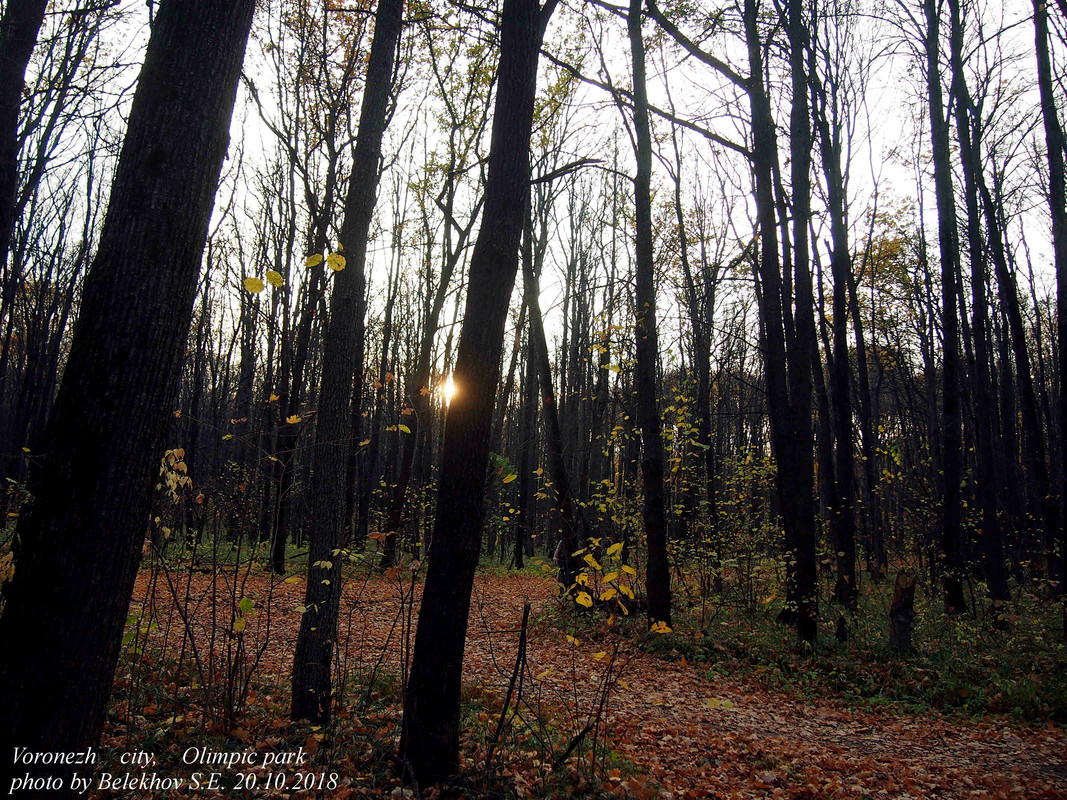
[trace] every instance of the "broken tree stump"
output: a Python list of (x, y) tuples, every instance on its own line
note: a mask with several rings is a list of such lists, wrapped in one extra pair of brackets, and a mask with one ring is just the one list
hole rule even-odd
[(904, 653), (912, 650), (912, 636), (915, 617), (914, 602), (916, 578), (902, 571), (896, 578), (893, 598), (889, 609), (890, 627), (889, 642), (892, 649), (897, 652)]

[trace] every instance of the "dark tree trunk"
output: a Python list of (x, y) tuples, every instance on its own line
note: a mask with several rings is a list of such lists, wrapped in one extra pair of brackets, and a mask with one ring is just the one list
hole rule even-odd
[[(19, 146), (17, 134), (19, 111), (23, 95), (25, 73), (40, 30), (48, 3), (47, 0), (9, 0), (0, 23), (0, 275), (5, 272), (10, 247), (18, 185), (18, 160)], [(18, 282), (5, 280), (4, 288), (14, 293)], [(10, 308), (9, 299), (5, 297), (4, 308)]]
[(789, 4), (786, 23), (790, 48), (791, 93), (790, 140), (793, 230), (792, 245), (796, 311), (793, 338), (789, 348), (790, 432), (779, 451), (779, 470), (785, 468), (789, 491), (782, 499), (787, 531), (792, 528), (794, 534), (786, 539), (790, 553), (786, 571), (790, 578), (789, 600), (796, 605), (798, 635), (802, 640), (814, 641), (817, 633), (817, 582), (812, 415), (812, 388), (811, 353), (817, 349), (808, 232), (810, 221), (811, 118), (808, 101), (808, 81), (805, 66), (808, 32), (804, 4), (798, 0)]
[[(992, 361), (987, 292), (986, 244), (982, 237), (977, 178), (982, 171), (979, 130), (980, 120), (971, 118), (973, 108), (963, 65), (963, 31), (959, 0), (949, 0), (951, 65), (956, 106), (957, 137), (963, 169), (965, 205), (967, 213), (967, 237), (971, 271), (972, 300), (971, 305), (973, 367), (970, 372), (973, 389), (977, 459), (977, 500), (983, 516), (978, 540), (984, 557), (984, 572), (994, 607), (1010, 599), (1003, 549), (1003, 534), (999, 516), (1000, 506), (998, 499), (1001, 492), (997, 463), (1002, 444), (997, 434), (998, 411), (992, 384)], [(995, 612), (995, 619), (1003, 616)]]
[(347, 264), (336, 276), (331, 301), (330, 320), (326, 334), (316, 432), (315, 463), (310, 494), (316, 509), (316, 527), (310, 532), (309, 575), (294, 659), (293, 676), (292, 718), (324, 723), (331, 717), (331, 670), (342, 579), (342, 555), (338, 552), (344, 545), (347, 500), (346, 469), (353, 436), (352, 386), (362, 383), (366, 297), (365, 265), (369, 234), (376, 197), (383, 135), (386, 126), (395, 55), (402, 22), (402, 0), (380, 0), (375, 17), (375, 32), (369, 60), (345, 213), (338, 239)]
[(835, 553), (837, 572), (834, 595), (836, 601), (850, 609), (855, 609), (858, 596), (856, 577), (855, 457), (853, 441), (851, 375), (848, 345), (848, 280), (852, 267), (848, 239), (847, 202), (842, 160), (841, 127), (831, 127), (828, 97), (815, 71), (814, 54), (812, 50), (811, 78), (816, 102), (812, 114), (819, 134), (823, 171), (826, 182), (832, 242), (830, 260), (833, 288), (832, 358), (830, 372), (836, 446), (835, 470), (837, 506), (834, 510), (833, 528), (836, 532)]
[[(46, 0), (9, 0), (0, 23), (0, 338), (0, 403), (3, 399), (3, 387), (9, 371), (16, 314), (15, 301), (23, 280), (21, 259), (8, 260), (15, 219), (19, 179), (18, 170), (19, 143), (18, 138), (18, 121), (26, 70), (40, 31), (47, 5)], [(18, 473), (20, 463), (18, 454), (24, 430), (12, 419), (0, 420), (0, 481)]]
[(564, 446), (557, 401), (553, 386), (549, 354), (539, 302), (538, 276), (534, 273), (532, 238), (532, 221), (528, 219), (523, 259), (523, 274), (525, 298), (530, 312), (530, 326), (529, 357), (533, 360), (539, 381), (544, 420), (549, 472), (556, 498), (556, 507), (562, 520), (561, 531), (562, 541), (557, 562), (559, 569), (558, 579), (566, 591), (571, 589), (576, 569), (572, 554), (586, 546), (589, 533), (581, 507), (575, 504), (571, 488), (570, 472), (564, 459)]
[(643, 489), (643, 516), (648, 552), (646, 583), (649, 623), (671, 623), (670, 575), (668, 558), (662, 427), (657, 401), (657, 372), (658, 350), (654, 253), (651, 208), (651, 188), (652, 150), (645, 76), (645, 53), (642, 32), (643, 0), (631, 0), (627, 19), (632, 63), (637, 172), (635, 178), (635, 269), (636, 363), (635, 371), (637, 416), (642, 440), (641, 469)]
[(960, 265), (949, 139), (949, 128), (944, 109), (939, 62), (940, 18), (937, 0), (924, 0), (923, 6), (927, 25), (925, 44), (927, 79), (929, 91), (930, 118), (941, 269), (943, 377), (943, 405), (941, 437), (942, 491), (941, 549), (944, 561), (943, 566), (944, 603), (946, 611), (954, 613), (966, 610), (962, 549), (961, 502), (961, 486), (963, 475), (962, 416), (960, 390), (960, 350), (958, 300)]
[[(1049, 49), (1049, 34), (1047, 8), (1041, 0), (1034, 0), (1035, 37), (1039, 88), (1049, 170), (1049, 203), (1051, 216), (1054, 257), (1057, 279), (1057, 366), (1060, 387), (1058, 416), (1061, 460), (1063, 451), (1063, 439), (1067, 430), (1067, 392), (1063, 389), (1067, 384), (1067, 180), (1065, 176), (1064, 156), (1065, 138), (1057, 110)], [(1063, 602), (1063, 634), (1067, 639), (1067, 541), (1062, 524), (1063, 516), (1061, 504), (1060, 525), (1056, 531), (1056, 547), (1050, 553), (1050, 559), (1055, 559), (1055, 549), (1059, 550), (1058, 577), (1058, 592)], [(1056, 476), (1057, 492), (1048, 499), (1050, 503), (1063, 504), (1067, 499), (1067, 470), (1061, 466), (1060, 474)]]
[(900, 653), (906, 653), (912, 650), (912, 636), (915, 618), (914, 601), (916, 579), (902, 572), (896, 578), (894, 592), (889, 611), (890, 623), (889, 643), (893, 650)]
[[(209, 218), (228, 139), (229, 124), (254, 3), (164, 0), (159, 7), (134, 100), (96, 256), (88, 273), (70, 356), (43, 444), (44, 459), (29, 476), (35, 503), (19, 524), (15, 579), (5, 587), (6, 607), (0, 622), (0, 689), (8, 704), (0, 728), (3, 753), (16, 744), (37, 751), (74, 751), (96, 743), (101, 730), (150, 509), (150, 487), (157, 478), (166, 424), (173, 410), (181, 356), (186, 343)], [(9, 786), (10, 758), (4, 758), (2, 783)]]
[[(772, 448), (777, 463), (776, 478), (778, 499), (785, 530), (787, 558), (794, 561), (799, 548), (807, 541), (814, 548), (815, 531), (813, 471), (813, 447), (810, 410), (810, 379), (803, 429), (793, 428), (799, 416), (793, 412), (787, 371), (786, 320), (787, 291), (784, 286), (782, 263), (778, 244), (774, 178), (777, 149), (774, 123), (769, 99), (763, 83), (763, 43), (759, 33), (759, 7), (756, 0), (746, 0), (744, 14), (750, 78), (748, 89), (752, 118), (752, 160), (760, 251), (757, 263), (759, 304), (764, 355), (763, 360)], [(797, 564), (790, 566), (789, 597), (792, 607), (783, 612), (782, 619), (797, 623), (800, 636), (814, 637), (817, 608), (814, 604), (814, 556), (811, 552), (811, 591), (802, 593), (797, 580)], [(798, 353), (794, 342), (787, 357), (811, 359), (810, 347)], [(800, 603), (806, 596), (810, 602)]]
[(536, 0), (505, 0), (501, 17), (500, 59), (483, 218), (470, 265), (468, 292), (454, 375), (456, 391), (446, 415), (437, 509), (408, 685), (405, 692), (400, 756), (413, 779), (421, 785), (451, 776), (458, 772), (461, 674), (471, 594), (481, 543), (483, 504), (495, 396), (500, 375), (504, 326), (515, 279), (530, 178), (529, 144), (532, 127), (538, 55), (553, 0), (541, 11)]

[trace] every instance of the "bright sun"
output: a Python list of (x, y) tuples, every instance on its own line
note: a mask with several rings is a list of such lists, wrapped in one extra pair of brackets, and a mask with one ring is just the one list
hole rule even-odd
[(439, 386), (439, 390), (446, 405), (450, 404), (456, 392), (456, 387), (451, 373)]

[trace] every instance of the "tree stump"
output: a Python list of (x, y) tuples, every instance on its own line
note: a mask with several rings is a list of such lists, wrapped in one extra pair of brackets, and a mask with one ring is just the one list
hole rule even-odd
[(889, 642), (892, 649), (897, 652), (908, 652), (912, 650), (912, 636), (915, 616), (914, 601), (916, 578), (902, 571), (896, 578), (893, 597), (889, 611), (890, 625)]

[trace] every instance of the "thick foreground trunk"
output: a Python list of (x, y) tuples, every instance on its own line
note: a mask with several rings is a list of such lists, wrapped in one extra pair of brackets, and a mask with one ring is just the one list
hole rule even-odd
[[(19, 523), (15, 578), (5, 588), (6, 606), (0, 625), (0, 690), (6, 705), (0, 728), (0, 785), (8, 786), (13, 745), (36, 751), (75, 751), (94, 744), (100, 735), (149, 514), (151, 485), (157, 479), (166, 422), (174, 407), (179, 364), (187, 336), (210, 213), (226, 147), (237, 82), (254, 6), (252, 0), (218, 3), (211, 0), (167, 0), (159, 6), (135, 97), (96, 257), (88, 273), (70, 357), (44, 440), (43, 459), (29, 477), (35, 504)], [(78, 793), (67, 787), (36, 796), (67, 797)]]

